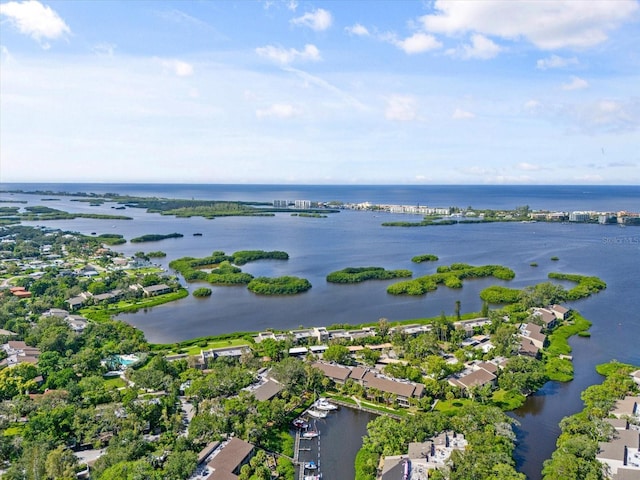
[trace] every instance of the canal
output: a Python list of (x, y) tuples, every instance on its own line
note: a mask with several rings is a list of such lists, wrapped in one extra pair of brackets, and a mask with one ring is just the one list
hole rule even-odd
[(323, 480), (343, 480), (355, 478), (355, 457), (362, 445), (362, 438), (367, 434), (367, 423), (376, 418), (375, 414), (345, 407), (340, 407), (337, 411), (331, 412), (323, 419), (313, 419), (310, 423), (310, 429), (314, 429), (319, 432), (319, 436), (310, 440), (301, 440), (300, 445), (302, 449), (299, 454), (300, 462), (314, 462), (317, 466), (317, 473), (321, 473)]

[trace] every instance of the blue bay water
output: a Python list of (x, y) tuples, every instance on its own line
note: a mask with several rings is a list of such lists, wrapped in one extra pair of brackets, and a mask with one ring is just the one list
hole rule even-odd
[[(55, 202), (40, 202), (46, 195), (2, 194), (1, 200), (26, 199), (31, 204), (43, 204), (69, 211), (127, 214), (135, 221), (109, 221), (88, 219), (48, 222), (47, 226), (85, 233), (120, 233), (129, 238), (150, 233), (183, 233), (185, 237), (146, 244), (125, 244), (114, 249), (130, 255), (140, 250), (163, 250), (168, 256), (160, 262), (166, 269), (170, 260), (184, 256), (201, 257), (219, 249), (228, 253), (246, 249), (283, 250), (291, 255), (288, 261), (264, 261), (248, 264), (242, 269), (256, 276), (294, 275), (306, 278), (314, 285), (310, 291), (294, 297), (257, 297), (242, 287), (213, 287), (213, 295), (206, 300), (191, 297), (145, 311), (117, 317), (143, 330), (150, 342), (168, 342), (228, 332), (294, 328), (304, 326), (375, 322), (382, 316), (392, 321), (454, 313), (456, 300), (461, 302), (463, 312), (481, 310), (479, 291), (492, 284), (503, 284), (518, 288), (546, 281), (549, 271), (595, 275), (608, 282), (607, 290), (572, 305), (593, 322), (592, 338), (572, 338), (576, 379), (566, 384), (549, 383), (513, 415), (520, 421), (516, 454), (519, 468), (532, 480), (539, 479), (542, 462), (554, 451), (560, 419), (581, 409), (580, 391), (600, 380), (593, 367), (612, 359), (640, 365), (640, 314), (636, 305), (640, 287), (640, 227), (535, 223), (512, 223), (412, 228), (381, 227), (383, 221), (397, 220), (416, 221), (418, 216), (365, 212), (343, 211), (325, 218), (303, 218), (284, 213), (260, 218), (175, 219), (130, 208), (114, 211), (109, 203), (95, 208), (66, 196)], [(615, 187), (539, 186), (407, 186), (107, 185), (3, 185), (0, 190), (8, 189), (99, 192), (113, 192), (131, 195), (267, 202), (277, 199), (411, 204), (499, 209), (527, 205), (534, 209), (567, 210), (640, 211), (640, 188), (636, 186)], [(517, 273), (511, 283), (486, 279), (465, 282), (462, 289), (453, 290), (442, 287), (423, 297), (397, 297), (386, 294), (387, 281), (348, 285), (329, 285), (324, 278), (329, 272), (351, 266), (379, 266), (390, 269), (410, 268), (415, 277), (435, 272), (435, 267), (455, 262), (506, 265)], [(433, 253), (441, 259), (436, 263), (412, 264), (412, 256)]]

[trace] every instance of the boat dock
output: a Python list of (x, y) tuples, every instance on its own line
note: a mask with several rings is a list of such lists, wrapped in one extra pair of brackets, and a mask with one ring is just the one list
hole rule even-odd
[[(320, 435), (313, 437), (303, 437), (304, 429), (297, 428), (295, 433), (294, 454), (293, 463), (298, 469), (298, 480), (304, 480), (306, 476), (321, 475), (320, 470)], [(311, 460), (300, 460), (301, 452), (312, 454), (310, 453), (315, 450), (316, 452), (315, 459)], [(314, 440), (317, 442), (317, 448), (311, 448), (316, 446), (310, 442), (305, 442), (301, 444), (301, 440)], [(307, 463), (312, 463), (316, 466), (312, 470), (304, 467)]]

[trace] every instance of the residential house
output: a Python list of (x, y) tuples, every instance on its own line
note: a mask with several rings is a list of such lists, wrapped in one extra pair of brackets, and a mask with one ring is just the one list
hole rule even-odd
[(551, 310), (544, 308), (534, 308), (532, 315), (541, 322), (544, 329), (550, 329), (554, 328), (557, 324), (558, 318)]
[(566, 320), (570, 314), (571, 310), (568, 308), (561, 305), (554, 304), (549, 306), (549, 310), (555, 315), (558, 320)]
[(626, 416), (637, 417), (640, 421), (640, 396), (626, 396), (626, 397), (617, 401), (616, 402), (611, 414), (618, 418)]
[(86, 328), (88, 324), (88, 320), (80, 315), (69, 315), (64, 319), (68, 325), (70, 329), (77, 333), (82, 333)]
[(460, 329), (464, 330), (467, 337), (473, 336), (476, 328), (481, 328), (491, 323), (490, 319), (486, 317), (477, 318), (466, 320), (457, 321), (453, 323), (454, 327)]
[(227, 441), (221, 444), (210, 454), (207, 466), (211, 472), (206, 478), (206, 480), (237, 480), (242, 466), (248, 463), (253, 456), (254, 452), (254, 445), (234, 437)]
[(253, 386), (248, 389), (254, 394), (255, 398), (259, 401), (267, 401), (272, 399), (278, 395), (284, 388), (284, 386), (275, 380), (270, 378), (256, 386)]
[(206, 350), (201, 350), (200, 358), (203, 364), (206, 365), (208, 359), (215, 359), (219, 357), (224, 357), (229, 358), (240, 359), (242, 355), (250, 352), (249, 346), (243, 345), (239, 346), (218, 348)]
[(165, 284), (157, 284), (149, 286), (141, 288), (145, 296), (153, 296), (168, 293), (172, 291), (171, 287)]
[(404, 407), (410, 407), (410, 398), (419, 399), (424, 395), (424, 385), (412, 382), (393, 379), (378, 375), (372, 371), (367, 371), (363, 377), (362, 382), (365, 388), (369, 390), (375, 389), (383, 393), (394, 395), (398, 404)]
[(279, 341), (286, 340), (287, 336), (283, 334), (276, 334), (272, 332), (266, 331), (268, 332), (260, 332), (255, 336), (253, 337), (255, 342), (258, 343), (262, 342), (262, 341), (267, 339), (271, 339), (275, 341)]
[(610, 478), (616, 479), (621, 478), (633, 478), (640, 479), (640, 432), (636, 430), (619, 430), (615, 429), (612, 438), (607, 442), (600, 442), (596, 460), (606, 465), (606, 470)]
[(406, 455), (386, 456), (382, 458), (382, 470), (378, 480), (391, 480), (415, 478), (426, 479), (430, 477), (429, 471), (444, 467), (454, 450), (465, 450), (468, 443), (462, 434), (446, 431), (425, 442), (415, 442), (409, 443)]
[(540, 354), (540, 348), (534, 344), (534, 342), (530, 338), (524, 337), (520, 337), (520, 343), (518, 347), (518, 355), (528, 356), (534, 358), (538, 358)]
[(68, 310), (53, 308), (48, 310), (41, 315), (44, 317), (55, 317), (63, 319), (67, 317), (69, 314)]
[(497, 366), (486, 362), (482, 362), (478, 364), (473, 364), (466, 370), (458, 374), (453, 375), (448, 378), (448, 383), (453, 386), (458, 387), (468, 392), (474, 387), (481, 387), (489, 384), (494, 385), (497, 377), (495, 374), (497, 371)]
[(337, 384), (344, 384), (349, 377), (351, 373), (351, 369), (348, 367), (336, 364), (332, 364), (323, 362), (314, 362), (312, 366), (321, 370), (325, 376), (329, 378)]
[(9, 292), (14, 296), (20, 298), (30, 298), (32, 294), (30, 293), (32, 292), (27, 291), (25, 287), (10, 287)]
[(37, 364), (38, 358), (41, 352), (35, 347), (28, 346), (24, 341), (10, 341), (2, 345), (2, 349), (6, 352), (7, 357), (0, 362), (0, 367), (10, 367), (15, 366), (21, 363), (28, 363)]
[(524, 339), (528, 340), (535, 346), (539, 349), (544, 348), (546, 341), (546, 336), (542, 332), (542, 327), (538, 325), (532, 323), (520, 324), (520, 336)]
[(97, 294), (93, 296), (94, 303), (107, 302), (118, 299), (123, 295), (123, 290), (117, 289), (107, 292), (101, 294)]

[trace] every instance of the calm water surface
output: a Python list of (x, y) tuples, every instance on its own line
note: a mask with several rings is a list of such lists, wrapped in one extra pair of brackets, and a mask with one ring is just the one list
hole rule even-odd
[(308, 440), (301, 440), (301, 447), (311, 449), (300, 453), (300, 460), (304, 462), (315, 461), (324, 479), (355, 479), (355, 467), (354, 463), (355, 457), (362, 444), (362, 439), (367, 433), (367, 424), (377, 417), (367, 412), (342, 407), (338, 410), (330, 413), (326, 419), (312, 420), (312, 426), (321, 434), (316, 439)]
[[(496, 224), (414, 228), (381, 227), (381, 222), (393, 220), (417, 221), (415, 216), (343, 211), (324, 219), (293, 217), (287, 213), (263, 218), (175, 219), (132, 209), (114, 211), (108, 203), (96, 208), (67, 198), (54, 202), (40, 202), (40, 196), (1, 194), (2, 200), (26, 198), (30, 204), (43, 204), (69, 211), (124, 214), (134, 217), (135, 221), (104, 221), (88, 219), (47, 223), (47, 226), (85, 233), (122, 233), (127, 239), (150, 233), (184, 233), (184, 238), (139, 245), (126, 244), (115, 248), (128, 255), (140, 251), (163, 250), (168, 256), (160, 262), (166, 269), (170, 260), (184, 256), (202, 257), (217, 249), (230, 253), (245, 249), (284, 250), (291, 256), (288, 261), (259, 261), (242, 268), (255, 276), (295, 275), (306, 278), (314, 285), (310, 291), (293, 297), (258, 297), (241, 287), (213, 287), (213, 295), (207, 299), (189, 298), (119, 318), (143, 330), (150, 342), (169, 342), (234, 331), (252, 331), (350, 323), (376, 322), (380, 317), (396, 320), (452, 314), (459, 299), (463, 312), (481, 310), (478, 293), (491, 284), (503, 284), (518, 288), (546, 281), (548, 273), (554, 271), (598, 276), (608, 283), (607, 290), (572, 305), (593, 323), (591, 338), (572, 338), (575, 379), (567, 384), (549, 383), (513, 414), (520, 423), (516, 453), (517, 466), (532, 480), (539, 479), (543, 461), (551, 456), (559, 432), (557, 422), (583, 408), (579, 396), (583, 389), (601, 380), (593, 367), (613, 359), (640, 365), (640, 314), (636, 304), (640, 293), (640, 227), (531, 223)], [(640, 187), (361, 187), (92, 185), (49, 186), (51, 190), (111, 192), (179, 198), (199, 198), (261, 201), (302, 199), (443, 206), (473, 206), (477, 208), (508, 208), (528, 204), (533, 209), (587, 209), (640, 211)], [(356, 285), (329, 285), (324, 279), (329, 272), (351, 266), (379, 266), (389, 269), (411, 269), (415, 277), (435, 272), (436, 267), (454, 262), (507, 265), (517, 273), (511, 283), (489, 279), (466, 281), (460, 290), (442, 288), (421, 298), (396, 297), (386, 294), (387, 281)], [(337, 465), (337, 473), (326, 478), (353, 478), (342, 474), (351, 465), (364, 433), (347, 425), (348, 410), (343, 421), (326, 423), (326, 438), (321, 439), (323, 462)], [(427, 253), (439, 255), (440, 261), (428, 264), (412, 264), (411, 257)], [(345, 450), (344, 444), (353, 445), (354, 452)], [(334, 430), (337, 441), (327, 441)], [(24, 190), (46, 189), (32, 185)], [(559, 262), (550, 261), (550, 256), (559, 256)], [(331, 455), (330, 445), (339, 446)]]

